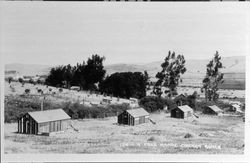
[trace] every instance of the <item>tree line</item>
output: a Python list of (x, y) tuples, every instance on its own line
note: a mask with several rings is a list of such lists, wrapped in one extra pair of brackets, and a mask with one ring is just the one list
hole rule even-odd
[(44, 84), (57, 87), (62, 87), (69, 88), (72, 86), (79, 86), (81, 90), (100, 91), (99, 92), (115, 96), (117, 97), (128, 98), (132, 97), (139, 98), (146, 96), (146, 86), (148, 82), (148, 76), (147, 72), (142, 73), (140, 72), (131, 72), (117, 73), (106, 76), (106, 71), (104, 68), (103, 63), (106, 57), (102, 57), (96, 54), (89, 58), (85, 64), (84, 60), (80, 65), (78, 62), (76, 66), (71, 66), (70, 64), (58, 66), (51, 69), (49, 75), (46, 80)]
[[(106, 71), (103, 65), (105, 58), (95, 54), (85, 62), (79, 63), (75, 66), (67, 65), (58, 66), (51, 69), (49, 75), (44, 83), (51, 86), (69, 88), (72, 86), (79, 86), (81, 90), (99, 91), (99, 92), (111, 95), (118, 97), (127, 98), (134, 97), (139, 99), (146, 96), (146, 92), (149, 88), (149, 77), (147, 71), (141, 72), (128, 72), (116, 73), (106, 76)], [(177, 55), (173, 52), (169, 51), (167, 56), (165, 57), (164, 61), (161, 65), (162, 70), (155, 75), (157, 80), (153, 87), (152, 93), (157, 96), (155, 97), (161, 98), (164, 93), (167, 97), (171, 99), (171, 98), (178, 94), (177, 87), (182, 80), (181, 77), (186, 71), (184, 55)], [(215, 101), (219, 98), (218, 89), (218, 85), (223, 83), (223, 74), (219, 70), (223, 67), (221, 62), (221, 58), (217, 50), (213, 58), (207, 65), (207, 71), (203, 80), (202, 83), (201, 91), (205, 93), (205, 99), (211, 101)]]

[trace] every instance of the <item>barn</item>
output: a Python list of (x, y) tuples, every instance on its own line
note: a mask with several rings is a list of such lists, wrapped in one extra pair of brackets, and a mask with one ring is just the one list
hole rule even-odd
[(174, 102), (178, 105), (177, 106), (187, 105), (187, 97), (185, 95), (181, 94), (177, 96), (174, 98)]
[(48, 134), (52, 132), (61, 131), (66, 129), (68, 122), (69, 119), (70, 121), (70, 117), (61, 109), (55, 109), (53, 110), (37, 111), (33, 112), (29, 112), (19, 118), (18, 123), (18, 133), (31, 134)]
[(134, 109), (130, 109), (125, 111), (118, 115), (118, 124), (133, 125), (131, 126), (136, 125), (149, 122), (149, 113), (145, 110), (142, 108), (136, 108)]
[(182, 105), (184, 106), (178, 106), (175, 108), (171, 110), (171, 117), (176, 118), (180, 118), (182, 119), (190, 117), (193, 115), (193, 109), (191, 108), (187, 105)]
[(211, 106), (206, 106), (203, 111), (204, 114), (219, 115), (221, 115), (223, 111), (218, 107), (215, 105)]

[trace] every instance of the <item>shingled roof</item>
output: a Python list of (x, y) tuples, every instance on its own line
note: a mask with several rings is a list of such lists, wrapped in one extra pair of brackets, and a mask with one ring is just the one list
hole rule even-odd
[(28, 112), (29, 115), (38, 123), (42, 123), (46, 122), (62, 120), (68, 119), (72, 118), (61, 109), (55, 109), (53, 110), (38, 111), (32, 112)]
[(136, 108), (134, 109), (125, 110), (132, 116), (135, 117), (146, 116), (150, 114), (145, 110), (142, 108)]

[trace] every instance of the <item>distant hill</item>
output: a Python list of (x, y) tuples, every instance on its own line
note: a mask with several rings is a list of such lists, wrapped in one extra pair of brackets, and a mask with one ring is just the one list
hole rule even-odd
[(5, 73), (14, 72), (19, 74), (20, 75), (27, 76), (44, 75), (49, 73), (50, 69), (53, 66), (45, 65), (29, 64), (24, 64), (16, 63), (12, 63), (14, 64), (9, 64), (5, 65)]
[[(138, 71), (142, 72), (146, 70), (148, 72), (149, 76), (154, 78), (155, 74), (161, 70), (160, 64), (164, 61), (155, 61), (157, 62), (153, 62), (145, 64), (114, 64), (105, 66), (105, 68), (107, 72), (107, 74), (111, 74), (117, 72), (127, 72), (129, 71), (134, 72)], [(43, 75), (49, 73), (50, 69), (52, 66), (47, 65), (25, 64), (13, 63), (15, 64), (9, 64), (5, 65), (5, 71), (10, 72), (15, 72), (21, 75), (33, 76), (34, 75)], [(186, 78), (203, 78), (205, 74), (206, 70), (206, 66), (209, 60), (186, 60), (186, 64), (187, 72), (181, 77)], [(239, 56), (235, 57), (228, 57), (222, 58), (222, 62), (224, 67), (225, 67), (222, 71), (225, 73), (245, 73), (245, 61), (246, 57), (244, 56)]]
[[(161, 70), (161, 66), (160, 66), (163, 61), (156, 61), (158, 62), (153, 62), (141, 65), (127, 64), (119, 64), (109, 65), (105, 67), (107, 71), (108, 74), (111, 74), (115, 72), (121, 72), (132, 71), (130, 72), (140, 71), (142, 72), (146, 70), (152, 78), (153, 77), (154, 77), (156, 73), (160, 71)], [(225, 73), (245, 73), (245, 56), (238, 56), (236, 57), (230, 57), (222, 58), (222, 62), (224, 67), (222, 71)], [(206, 71), (206, 65), (208, 64), (209, 60), (186, 60), (186, 65), (187, 71), (184, 75), (183, 77), (187, 77), (204, 76)]]

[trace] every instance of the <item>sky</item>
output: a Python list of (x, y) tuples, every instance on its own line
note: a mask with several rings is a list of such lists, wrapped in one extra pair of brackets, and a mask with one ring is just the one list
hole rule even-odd
[(237, 56), (243, 56), (247, 54), (247, 14), (245, 5), (238, 3), (160, 3), (86, 3), (53, 2), (45, 3), (38, 2), (28, 3), (6, 3), (2, 5), (0, 31), (1, 36), (0, 45), (5, 64), (15, 63), (53, 65), (64, 64), (75, 64), (84, 60), (86, 61), (92, 54), (97, 54), (106, 58), (104, 64), (129, 63), (147, 63), (164, 60), (169, 50), (184, 55), (186, 59), (207, 59), (213, 57), (217, 49), (222, 57)]

